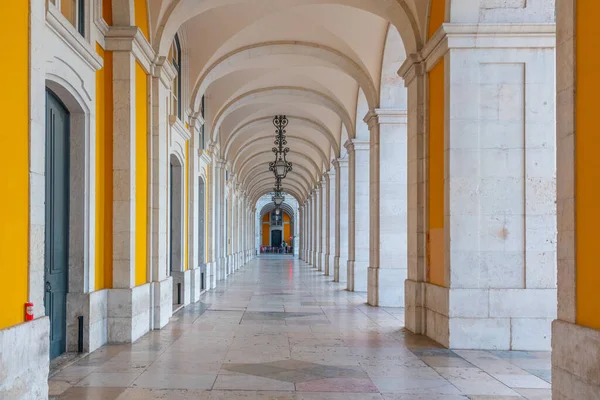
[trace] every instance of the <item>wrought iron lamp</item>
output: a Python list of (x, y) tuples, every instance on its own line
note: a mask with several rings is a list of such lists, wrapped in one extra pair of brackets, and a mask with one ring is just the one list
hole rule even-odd
[(276, 178), (276, 184), (274, 188), (274, 196), (272, 196), (272, 200), (277, 208), (279, 208), (284, 201), (285, 199), (282, 192), (281, 181), (279, 178)]
[(289, 151), (289, 147), (284, 147), (288, 144), (285, 135), (285, 129), (288, 124), (288, 118), (284, 115), (274, 116), (273, 123), (276, 128), (276, 138), (274, 143), (278, 147), (273, 147), (272, 150), (275, 155), (275, 161), (269, 163), (269, 170), (272, 171), (277, 179), (284, 179), (287, 175), (288, 172), (292, 171), (292, 163), (287, 161), (286, 156)]

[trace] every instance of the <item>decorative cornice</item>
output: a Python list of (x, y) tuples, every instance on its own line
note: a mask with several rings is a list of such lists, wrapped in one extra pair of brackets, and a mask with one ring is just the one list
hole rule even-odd
[(364, 118), (364, 122), (370, 127), (374, 124), (407, 124), (407, 111), (400, 109), (375, 109), (368, 112)]
[(190, 139), (191, 137), (191, 132), (189, 131), (178, 117), (174, 115), (170, 115), (169, 118), (169, 123), (172, 129), (176, 132), (186, 141)]
[(403, 78), (407, 86), (417, 77), (432, 69), (443, 56), (451, 49), (494, 48), (554, 48), (556, 44), (556, 25), (551, 23), (525, 24), (468, 24), (444, 23), (426, 44), (419, 53), (409, 55), (398, 71), (398, 75)]
[(349, 154), (354, 152), (357, 151), (365, 150), (369, 150), (369, 141), (357, 139), (348, 139), (344, 144), (344, 145), (347, 150)]
[(156, 62), (153, 67), (152, 75), (159, 78), (165, 87), (170, 88), (174, 79), (176, 75), (176, 70), (172, 67), (171, 63), (167, 62), (165, 57), (160, 57)]
[(156, 55), (152, 47), (141, 31), (137, 26), (112, 26), (105, 36), (106, 50), (115, 51), (131, 51), (136, 58), (144, 68), (147, 73), (152, 73), (153, 66), (155, 62)]
[(95, 50), (75, 29), (72, 25), (53, 4), (48, 4), (46, 15), (46, 23), (48, 27), (64, 40), (67, 45), (87, 64), (94, 70), (98, 70), (102, 68), (103, 64), (102, 58), (97, 54)]
[(403, 77), (405, 87), (408, 87), (416, 78), (424, 75), (424, 64), (421, 55), (417, 53), (414, 53), (409, 55), (399, 69), (397, 73), (402, 79)]

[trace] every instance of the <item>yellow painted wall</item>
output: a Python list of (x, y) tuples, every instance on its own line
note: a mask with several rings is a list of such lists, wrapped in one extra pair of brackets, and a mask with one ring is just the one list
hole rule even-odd
[(105, 21), (108, 25), (112, 25), (113, 21), (112, 20), (112, 0), (102, 0), (102, 16)]
[(444, 275), (444, 182), (444, 126), (445, 104), (444, 72), (445, 64), (443, 59), (428, 73), (429, 83), (429, 169), (428, 173), (429, 187), (427, 262), (427, 279), (430, 283), (440, 286), (445, 286)]
[(149, 30), (148, 15), (147, 0), (135, 0), (135, 22), (145, 36), (148, 41), (149, 39)]
[(284, 211), (283, 216), (283, 222), (290, 222), (291, 220), (290, 216), (286, 213)]
[(136, 84), (136, 267), (135, 280), (136, 286), (147, 283), (147, 186), (148, 180), (147, 175), (148, 169), (147, 160), (148, 152), (147, 148), (148, 94), (147, 76), (140, 64), (136, 61), (136, 72), (135, 76)]
[(598, 95), (600, 91), (600, 55), (598, 51), (598, 39), (600, 35), (600, 25), (597, 21), (597, 17), (600, 13), (600, 0), (578, 0), (576, 10), (576, 74), (576, 175), (576, 292), (577, 324), (600, 330), (600, 265), (598, 261), (598, 228), (600, 224), (600, 215), (598, 203), (600, 196), (600, 158), (597, 153), (600, 148), (600, 135), (598, 131)]
[(264, 223), (263, 221), (262, 228), (262, 245), (265, 246), (270, 246), (270, 223)]
[(284, 229), (283, 235), (283, 239), (288, 245), (292, 244), (290, 243), (291, 229), (291, 224), (287, 223), (288, 224), (284, 223), (283, 227)]
[(262, 221), (263, 222), (269, 222), (270, 224), (270, 215), (271, 214), (267, 213), (263, 216)]
[(184, 269), (188, 270), (189, 266), (189, 262), (188, 258), (189, 250), (188, 244), (189, 232), (188, 233), (189, 225), (188, 219), (189, 205), (189, 146), (189, 142), (186, 141), (185, 156), (185, 167), (184, 165), (185, 173), (185, 197), (184, 220)]
[(3, 1), (0, 6), (3, 22), (0, 26), (0, 36), (5, 37), (3, 48), (4, 53), (10, 56), (10, 62), (0, 63), (0, 73), (7, 77), (2, 84), (4, 95), (0, 97), (0, 118), (3, 122), (3, 132), (0, 136), (0, 180), (4, 194), (0, 199), (0, 329), (15, 325), (24, 321), (24, 304), (28, 299), (28, 271), (29, 177), (29, 16), (29, 1)]
[(431, 0), (429, 14), (428, 39), (430, 39), (445, 21), (446, 0)]
[(113, 87), (112, 83), (113, 73), (112, 52), (104, 50), (98, 43), (96, 47), (97, 52), (104, 61), (104, 67), (96, 73), (96, 213), (96, 236), (95, 285), (95, 290), (99, 290), (112, 287), (112, 228), (113, 212), (112, 208), (113, 198), (113, 177), (112, 173), (113, 157)]

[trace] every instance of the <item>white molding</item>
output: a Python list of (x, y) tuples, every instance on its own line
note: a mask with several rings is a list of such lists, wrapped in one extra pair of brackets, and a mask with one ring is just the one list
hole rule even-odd
[(46, 26), (53, 31), (87, 64), (94, 70), (98, 70), (102, 68), (103, 64), (102, 58), (97, 54), (95, 50), (85, 39), (60, 12), (54, 5), (49, 4), (46, 14)]
[(185, 141), (191, 139), (191, 132), (187, 129), (183, 123), (178, 117), (174, 115), (170, 115), (169, 118), (169, 123), (171, 127), (173, 132), (177, 132), (183, 139)]
[(397, 109), (376, 109), (374, 110), (370, 110), (365, 116), (363, 120), (368, 125), (373, 122), (380, 124), (407, 124), (408, 116), (407, 110)]
[(509, 24), (466, 24), (444, 23), (426, 44), (420, 52), (408, 56), (398, 71), (398, 75), (404, 79), (406, 87), (417, 76), (430, 71), (445, 54), (451, 49), (481, 49), (486, 48), (493, 49), (512, 48), (556, 48), (556, 25), (551, 23)]
[(176, 73), (175, 69), (172, 66), (166, 59), (165, 57), (160, 57), (158, 61), (153, 65), (153, 69), (152, 74), (154, 77), (158, 77), (163, 84), (167, 89), (171, 90), (172, 83), (175, 77)]
[(150, 44), (137, 26), (130, 26), (126, 27), (120, 26), (112, 26), (105, 36), (106, 50), (115, 51), (131, 51), (148, 74), (153, 73), (152, 68), (155, 62), (156, 54)]
[(102, 36), (102, 41), (106, 35), (110, 28), (108, 24), (104, 19), (102, 15), (102, 1), (96, 0), (95, 2), (94, 0), (93, 19), (94, 23), (99, 31), (101, 32)]

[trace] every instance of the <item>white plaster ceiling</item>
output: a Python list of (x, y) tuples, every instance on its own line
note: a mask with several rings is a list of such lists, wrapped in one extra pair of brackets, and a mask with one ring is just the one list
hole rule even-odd
[[(389, 25), (395, 33), (393, 40), (411, 50), (421, 45), (418, 33), (424, 30), (416, 16), (426, 12), (415, 0), (150, 0), (153, 46), (162, 56), (167, 52), (175, 32), (179, 32), (185, 37), (184, 50), (189, 77), (189, 113), (198, 114), (201, 95), (206, 97), (206, 126), (211, 141), (226, 161), (243, 188), (255, 199), (272, 189), (274, 178), (268, 171), (268, 162), (274, 160), (271, 150), (275, 133), (271, 120), (277, 114), (287, 115), (290, 120), (287, 130), (288, 145), (291, 149), (288, 158), (295, 166), (282, 186), (301, 202), (309, 195), (315, 184), (330, 167), (331, 160), (343, 154), (343, 140), (365, 130), (362, 121), (366, 110), (381, 106), (382, 79), (393, 81), (399, 62), (393, 57), (382, 67)], [(403, 102), (392, 93), (384, 95), (392, 105)]]

